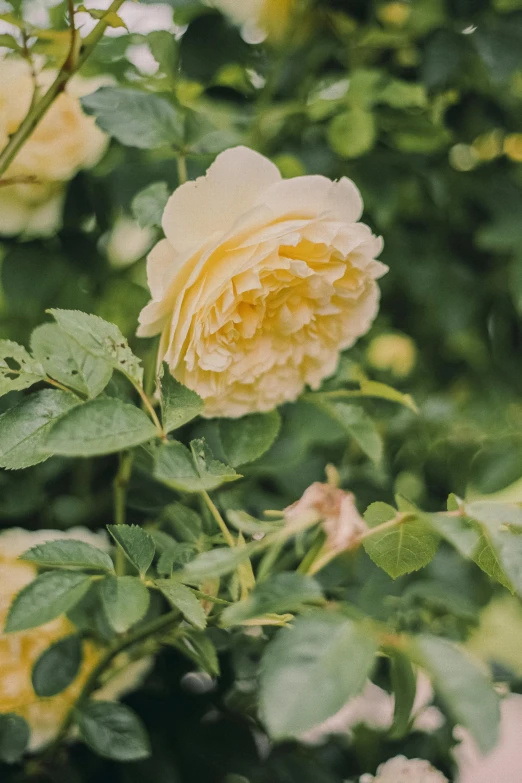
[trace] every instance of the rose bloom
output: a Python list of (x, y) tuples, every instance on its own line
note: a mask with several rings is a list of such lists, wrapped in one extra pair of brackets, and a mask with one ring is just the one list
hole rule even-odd
[(356, 508), (354, 495), (330, 484), (316, 482), (308, 487), (301, 498), (283, 511), (284, 518), (288, 523), (308, 515), (316, 515), (318, 521), (321, 521), (326, 537), (326, 548), (331, 551), (341, 552), (351, 546), (368, 527)]
[(210, 0), (209, 4), (227, 14), (235, 23), (244, 27), (247, 35), (257, 37), (258, 33), (276, 41), (283, 39), (289, 27), (296, 4), (296, 0)]
[(363, 775), (360, 779), (360, 783), (448, 783), (448, 779), (439, 771), (434, 768), (429, 762), (419, 759), (408, 759), (403, 756), (398, 756), (390, 760), (379, 766), (376, 776), (368, 775)]
[(336, 183), (322, 176), (305, 176), (283, 181), (277, 167), (261, 155), (244, 147), (237, 147), (220, 154), (205, 176), (180, 186), (168, 201), (163, 216), (164, 238), (154, 247), (148, 258), (148, 280), (153, 299), (141, 312), (139, 336), (161, 334), (159, 357), (167, 362), (174, 377), (205, 399), (205, 416), (238, 417), (253, 411), (269, 411), (284, 402), (296, 399), (307, 384), (315, 390), (336, 368), (340, 353), (368, 331), (378, 309), (379, 291), (376, 281), (388, 268), (375, 259), (383, 245), (361, 221), (362, 201), (355, 184), (345, 177)]
[[(78, 98), (93, 91), (99, 84), (99, 80), (90, 80), (74, 77), (52, 105), (8, 168), (2, 178), (35, 176), (37, 182), (29, 184), (15, 184), (0, 187), (0, 234), (11, 235), (22, 233), (28, 236), (50, 235), (60, 227), (66, 183), (80, 170), (91, 167), (100, 159), (108, 143), (107, 137), (96, 125), (94, 119), (84, 114)], [(33, 93), (33, 84), (29, 63), (21, 57), (0, 57), (0, 149), (4, 148), (10, 135), (16, 131), (29, 110)], [(56, 75), (56, 71), (44, 70), (38, 74), (38, 82), (42, 92), (48, 88)]]
[[(74, 528), (67, 532), (57, 531), (44, 531), (30, 532), (19, 529), (11, 529), (0, 533), (0, 714), (15, 713), (26, 719), (31, 731), (30, 750), (34, 751), (49, 743), (56, 735), (66, 715), (78, 697), (88, 676), (98, 661), (102, 650), (91, 641), (83, 641), (83, 660), (79, 674), (69, 687), (55, 697), (42, 699), (36, 696), (32, 686), (31, 675), (34, 664), (43, 652), (60, 639), (75, 633), (75, 627), (64, 615), (36, 628), (20, 632), (6, 634), (2, 632), (10, 605), (17, 593), (35, 578), (37, 570), (33, 564), (17, 559), (28, 549), (49, 540), (67, 538), (84, 541), (105, 550), (110, 549), (105, 534), (94, 534), (82, 528)], [(122, 676), (118, 675), (102, 690), (95, 695), (99, 698), (115, 698), (134, 686), (144, 673), (142, 661), (128, 667)], [(120, 660), (115, 663), (123, 667), (129, 660)]]
[(367, 357), (369, 364), (374, 368), (383, 371), (389, 371), (398, 378), (406, 378), (412, 371), (416, 361), (416, 349), (415, 344), (409, 336), (397, 334), (389, 333), (380, 335), (372, 340), (368, 348)]

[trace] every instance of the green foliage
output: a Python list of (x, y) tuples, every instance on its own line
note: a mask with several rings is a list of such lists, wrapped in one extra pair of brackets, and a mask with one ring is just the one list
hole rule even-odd
[(138, 526), (134, 525), (112, 525), (108, 527), (109, 532), (116, 542), (122, 549), (130, 563), (135, 567), (142, 576), (146, 574), (152, 563), (155, 552), (155, 546), (153, 538)]
[(16, 405), (8, 410), (0, 416), (0, 466), (12, 470), (17, 470), (38, 464), (53, 454), (47, 443), (47, 438), (53, 426), (61, 417), (80, 403), (79, 399), (69, 392), (45, 390), (24, 398)]
[(33, 667), (31, 678), (34, 691), (41, 698), (50, 698), (62, 692), (75, 680), (81, 667), (83, 655), (81, 638), (77, 635), (72, 635), (60, 640), (52, 645), (40, 655)]
[(223, 484), (236, 480), (240, 477), (232, 467), (227, 466), (214, 458), (210, 449), (203, 439), (191, 441), (191, 447), (190, 451), (182, 444), (176, 441), (172, 441), (157, 448), (154, 455), (154, 475), (156, 479), (170, 487), (187, 492), (197, 492), (214, 490)]
[(81, 707), (78, 716), (78, 726), (82, 740), (92, 748), (96, 753), (105, 758), (124, 762), (135, 761), (146, 758), (150, 755), (150, 747), (148, 738), (144, 727), (134, 712), (124, 705), (103, 701), (92, 701)]
[(135, 89), (111, 87), (103, 87), (82, 99), (82, 106), (86, 112), (95, 116), (98, 125), (106, 132), (122, 144), (143, 149), (152, 149), (166, 145), (176, 145), (181, 143), (183, 132), (183, 123), (180, 114), (168, 100), (158, 95)]
[(267, 648), (261, 664), (260, 699), (261, 711), (268, 730), (274, 739), (296, 737), (332, 716), (351, 698), (361, 691), (374, 666), (374, 658), (377, 648), (376, 642), (366, 630), (351, 619), (335, 613), (313, 614), (298, 618), (291, 629), (282, 629)]
[(102, 602), (106, 617), (113, 629), (118, 633), (123, 633), (127, 631), (144, 617), (149, 607), (150, 599), (149, 591), (138, 578), (130, 576), (120, 576), (116, 577), (108, 576), (101, 582), (100, 589)]
[(41, 567), (52, 568), (72, 568), (76, 567), (85, 569), (111, 572), (115, 569), (109, 555), (98, 548), (82, 541), (67, 539), (59, 539), (41, 544), (31, 548), (21, 555), (21, 559), (32, 562)]
[(383, 448), (382, 439), (374, 423), (361, 407), (343, 402), (329, 402), (321, 402), (321, 405), (324, 409), (343, 429), (347, 434), (355, 440), (363, 452), (377, 464), (382, 460)]
[(11, 605), (5, 625), (5, 632), (10, 633), (40, 626), (54, 619), (74, 607), (83, 597), (91, 586), (91, 578), (82, 573), (77, 573), (70, 571), (49, 571), (41, 574), (19, 592)]
[(0, 340), (0, 395), (4, 395), (11, 391), (21, 390), (29, 387), (41, 380), (44, 376), (44, 369), (37, 359), (33, 359), (24, 348), (16, 343), (9, 340)]
[(206, 616), (202, 606), (193, 593), (189, 588), (173, 580), (156, 580), (155, 585), (162, 593), (173, 608), (178, 609), (186, 620), (200, 630), (204, 630), (206, 626)]
[(157, 226), (161, 226), (162, 216), (169, 196), (167, 183), (163, 182), (157, 182), (146, 187), (135, 196), (132, 202), (132, 211), (136, 220), (141, 227)]
[(87, 457), (113, 453), (139, 445), (156, 437), (158, 433), (151, 421), (145, 414), (133, 405), (127, 404), (116, 398), (99, 398), (87, 402), (62, 416), (49, 431), (44, 442), (44, 447), (52, 453), (73, 457)]
[(202, 399), (193, 391), (187, 388), (177, 381), (171, 374), (167, 364), (163, 363), (162, 368), (162, 373), (160, 381), (161, 399), (162, 421), (164, 429), (167, 433), (179, 428), (193, 419), (203, 410), (204, 404)]
[(10, 764), (17, 762), (23, 755), (29, 742), (30, 734), (30, 730), (26, 721), (21, 717), (15, 713), (5, 713), (0, 715), (0, 761)]
[(256, 618), (269, 614), (283, 614), (287, 612), (297, 612), (308, 604), (318, 604), (322, 602), (323, 596), (320, 586), (313, 578), (297, 573), (290, 572), (277, 574), (257, 585), (249, 597), (225, 609), (220, 618), (221, 625), (225, 627), (242, 624)]
[(278, 435), (281, 425), (281, 420), (277, 410), (264, 414), (251, 414), (238, 419), (220, 419), (219, 430), (220, 440), (227, 462), (235, 467), (252, 462), (259, 458), (271, 447)]

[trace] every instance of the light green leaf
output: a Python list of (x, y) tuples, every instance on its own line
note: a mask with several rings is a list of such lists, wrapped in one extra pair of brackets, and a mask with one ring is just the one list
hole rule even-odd
[(493, 545), (489, 531), (482, 527), (476, 550), (473, 553), (472, 559), (479, 567), (483, 571), (491, 578), (497, 581), (513, 593), (513, 587), (501, 564), (499, 555)]
[(411, 395), (405, 394), (386, 384), (379, 382), (364, 379), (360, 381), (360, 390), (349, 393), (355, 396), (360, 396), (377, 398), (391, 401), (400, 404), (418, 414), (418, 409), (416, 404)]
[(189, 563), (181, 570), (174, 573), (176, 580), (190, 584), (197, 585), (201, 584), (205, 580), (223, 576), (233, 571), (250, 556), (256, 551), (256, 544), (250, 544), (243, 547), (227, 548), (217, 548), (200, 554)]
[(435, 534), (427, 523), (418, 518), (408, 518), (394, 526), (366, 538), (363, 542), (364, 549), (376, 565), (380, 567), (394, 579), (405, 574), (418, 570), (428, 564), (434, 556), (439, 542), (439, 537)]
[(237, 530), (250, 535), (261, 533), (265, 534), (274, 532), (278, 529), (284, 526), (284, 520), (260, 521), (250, 515), (246, 512), (239, 510), (229, 510), (227, 513), (227, 519)]
[(55, 696), (65, 690), (77, 677), (82, 663), (83, 653), (81, 638), (76, 634), (61, 639), (53, 644), (39, 656), (32, 670), (32, 685), (37, 696), (41, 698), (49, 698)]
[(225, 609), (220, 618), (220, 624), (224, 627), (241, 624), (245, 621), (271, 613), (280, 614), (299, 611), (304, 605), (320, 603), (323, 599), (321, 587), (313, 578), (294, 572), (276, 574), (256, 586), (248, 598)]
[(282, 629), (266, 649), (261, 663), (260, 694), (261, 713), (270, 734), (274, 739), (284, 739), (298, 736), (334, 715), (353, 697), (361, 691), (374, 666), (377, 643), (367, 631), (351, 619), (333, 613), (315, 613), (299, 617), (291, 627)]
[(118, 633), (124, 633), (143, 618), (148, 610), (150, 602), (150, 594), (147, 588), (138, 577), (126, 576), (108, 576), (101, 582), (100, 589), (105, 614), (112, 628)]
[(508, 589), (516, 591), (520, 597), (522, 594), (522, 535), (518, 528), (513, 529), (503, 526), (496, 531), (492, 531), (490, 535), (491, 544), (495, 551), (502, 572), (501, 579), (496, 578), (503, 584), (506, 584), (505, 577), (507, 577), (507, 583)]
[(341, 158), (356, 158), (368, 152), (374, 145), (377, 135), (374, 117), (371, 112), (357, 106), (353, 106), (332, 119), (328, 127), (327, 135), (330, 146)]
[(213, 459), (213, 455), (203, 441), (193, 441), (191, 445), (192, 453), (178, 441), (172, 441), (167, 444), (162, 444), (156, 449), (154, 457), (154, 477), (171, 488), (188, 492), (209, 491), (215, 489), (224, 483), (241, 478), (233, 469)]
[(71, 571), (49, 571), (40, 575), (19, 592), (11, 605), (5, 625), (5, 632), (10, 633), (25, 630), (43, 625), (66, 612), (78, 603), (86, 593), (91, 584), (91, 576)]
[(52, 309), (48, 311), (55, 319), (64, 332), (82, 347), (84, 351), (94, 357), (108, 361), (113, 367), (126, 375), (134, 384), (142, 385), (143, 371), (140, 361), (131, 351), (127, 341), (116, 326), (97, 316), (73, 310), (66, 310)]
[(28, 725), (24, 718), (14, 713), (5, 713), (0, 715), (0, 761), (9, 764), (13, 764), (19, 761), (22, 757), (28, 746), (30, 737), (30, 730)]
[(138, 571), (141, 575), (145, 575), (152, 563), (155, 552), (154, 539), (140, 527), (136, 525), (108, 525), (107, 529), (116, 542), (123, 550), (126, 556)]
[(0, 342), (0, 396), (12, 391), (25, 389), (45, 378), (45, 371), (39, 361), (30, 356), (24, 347), (12, 341), (2, 339)]
[(55, 323), (46, 323), (36, 328), (31, 335), (31, 348), (36, 358), (42, 365), (46, 373), (53, 379), (90, 398), (94, 398), (104, 390), (111, 378), (113, 370), (112, 364), (105, 359), (95, 357), (88, 353)]
[(203, 630), (206, 626), (206, 615), (200, 602), (189, 588), (172, 579), (161, 579), (155, 581), (155, 585), (162, 593), (170, 604), (181, 612), (185, 619), (197, 628)]
[(255, 461), (260, 457), (271, 447), (278, 435), (281, 425), (281, 418), (277, 410), (266, 413), (253, 413), (238, 419), (220, 419), (219, 424), (219, 435), (224, 454), (228, 463), (235, 467)]
[(354, 438), (364, 453), (374, 462), (377, 464), (382, 460), (383, 447), (382, 440), (372, 420), (361, 407), (343, 402), (331, 401), (321, 402), (321, 407), (334, 419), (338, 422), (348, 435)]
[(171, 375), (168, 365), (162, 364), (163, 371), (160, 379), (162, 422), (164, 429), (167, 433), (180, 427), (194, 418), (203, 410), (204, 404), (203, 400), (193, 391), (184, 386)]
[(135, 713), (123, 704), (103, 701), (91, 701), (79, 709), (77, 719), (80, 736), (93, 751), (102, 757), (121, 762), (136, 761), (150, 757), (150, 745), (146, 731), (142, 723)]
[(57, 539), (33, 547), (22, 554), (19, 558), (47, 568), (74, 567), (112, 572), (115, 568), (109, 555), (98, 548), (82, 541), (67, 539)]
[(512, 525), (522, 529), (522, 508), (518, 505), (498, 502), (484, 501), (476, 501), (465, 505), (464, 506), (465, 513), (472, 519), (474, 519), (492, 529), (497, 529), (499, 525)]
[(100, 398), (84, 403), (60, 418), (49, 431), (42, 447), (50, 452), (67, 456), (93, 456), (113, 453), (136, 446), (157, 437), (158, 432), (146, 414), (132, 404), (126, 404), (116, 398)]
[(468, 654), (455, 645), (443, 639), (428, 635), (423, 635), (412, 641), (412, 651), (418, 662), (431, 677), (436, 692), (445, 704), (454, 721), (469, 730), (482, 753), (487, 753), (493, 749), (497, 741), (500, 722), (499, 699), (486, 675)]
[(192, 509), (178, 502), (174, 502), (165, 507), (162, 513), (162, 518), (170, 527), (173, 533), (177, 539), (195, 544), (199, 542), (202, 532), (202, 521), (200, 515)]
[(372, 528), (392, 520), (399, 512), (392, 506), (383, 502), (378, 501), (370, 504), (364, 513), (364, 518), (367, 524)]
[(411, 716), (414, 705), (416, 693), (417, 677), (409, 658), (397, 649), (390, 653), (391, 665), (391, 682), (394, 699), (394, 711), (393, 722), (389, 734), (392, 739), (401, 739), (407, 735), (411, 725)]
[(45, 446), (47, 436), (54, 423), (64, 414), (82, 403), (77, 397), (71, 393), (57, 390), (44, 390), (26, 397), (19, 403), (0, 416), (0, 467), (11, 469), (20, 469), (35, 465), (45, 460), (52, 455), (52, 451)]
[[(143, 228), (150, 227), (160, 227), (164, 210), (170, 194), (166, 182), (156, 182), (139, 191), (133, 199), (131, 206), (132, 212), (139, 226)], [(167, 33), (171, 39), (171, 34)]]
[(429, 519), (433, 529), (449, 543), (465, 558), (471, 558), (476, 551), (479, 545), (480, 534), (478, 530), (466, 520), (460, 516), (450, 516), (443, 514), (433, 514), (429, 515), (423, 515), (423, 518)]
[(194, 559), (197, 553), (193, 544), (186, 542), (177, 543), (177, 541), (163, 551), (158, 559), (157, 566), (158, 575), (169, 577), (171, 576), (175, 568), (180, 569)]
[(141, 89), (125, 88), (106, 86), (81, 99), (82, 106), (87, 114), (94, 115), (100, 128), (113, 137), (123, 145), (143, 149), (153, 149), (164, 146), (173, 146), (182, 144), (184, 130), (182, 113), (163, 97), (154, 93), (148, 93)]

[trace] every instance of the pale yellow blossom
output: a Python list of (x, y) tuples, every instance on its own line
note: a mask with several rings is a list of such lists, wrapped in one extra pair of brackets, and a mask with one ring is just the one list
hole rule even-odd
[(367, 351), (367, 356), (370, 366), (376, 369), (390, 372), (398, 378), (406, 377), (410, 374), (415, 364), (417, 356), (416, 346), (412, 339), (405, 335), (390, 333), (379, 336), (373, 339), (370, 344)]
[(398, 756), (382, 764), (378, 768), (376, 776), (368, 775), (363, 775), (360, 779), (360, 783), (448, 783), (448, 779), (428, 762), (420, 759), (408, 759), (403, 756)]
[(379, 289), (376, 281), (388, 268), (375, 259), (383, 244), (360, 219), (363, 204), (355, 184), (346, 177), (335, 183), (323, 176), (305, 176), (284, 180), (276, 166), (263, 156), (242, 146), (220, 154), (205, 176), (179, 187), (168, 201), (163, 217), (164, 238), (154, 247), (148, 258), (148, 279), (153, 301), (140, 313), (140, 336), (161, 335), (159, 357), (167, 362), (174, 377), (204, 398), (206, 416), (238, 417), (253, 411), (269, 411), (281, 403), (296, 399), (307, 384), (315, 390), (337, 367), (340, 351), (349, 347), (369, 329), (378, 309)]

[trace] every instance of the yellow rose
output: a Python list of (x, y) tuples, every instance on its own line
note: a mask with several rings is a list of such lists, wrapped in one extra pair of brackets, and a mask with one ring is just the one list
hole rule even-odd
[(348, 178), (335, 183), (322, 176), (305, 176), (283, 181), (277, 167), (263, 156), (242, 146), (220, 154), (205, 176), (181, 186), (170, 198), (163, 215), (164, 238), (148, 254), (148, 280), (153, 299), (140, 314), (140, 336), (161, 335), (159, 357), (167, 362), (174, 377), (205, 398), (205, 415), (236, 417), (255, 411), (267, 411), (286, 401), (296, 400), (306, 384), (317, 389), (323, 379), (335, 371), (340, 353), (368, 330), (378, 310), (379, 290), (376, 281), (388, 268), (375, 259), (383, 244), (359, 218), (362, 210), (361, 194)]
[[(5, 173), (3, 178), (35, 176), (38, 183), (5, 186), (0, 188), (0, 234), (25, 233), (29, 235), (43, 235), (53, 233), (60, 225), (65, 183), (81, 169), (92, 167), (101, 157), (107, 146), (107, 137), (96, 125), (94, 119), (84, 114), (78, 97), (93, 91), (99, 85), (99, 80), (86, 80), (76, 76), (53, 104), (19, 152)], [(16, 57), (0, 58), (0, 147), (4, 147), (10, 135), (15, 132), (29, 110), (33, 92), (33, 85), (29, 65), (23, 58)], [(45, 70), (38, 75), (39, 86), (44, 91), (52, 82), (56, 72)]]
[[(87, 678), (99, 659), (101, 650), (92, 641), (83, 641), (83, 662), (78, 676), (66, 690), (54, 697), (42, 699), (36, 696), (32, 686), (31, 675), (33, 667), (39, 656), (55, 642), (75, 632), (75, 627), (64, 615), (44, 625), (27, 631), (6, 634), (2, 632), (10, 605), (18, 592), (35, 578), (37, 570), (32, 564), (20, 561), (19, 556), (28, 549), (46, 541), (65, 538), (79, 539), (108, 551), (107, 537), (103, 533), (95, 534), (81, 528), (73, 528), (67, 532), (57, 531), (44, 531), (30, 532), (19, 529), (11, 529), (0, 533), (0, 714), (13, 712), (23, 717), (31, 729), (30, 750), (34, 751), (49, 743), (56, 735), (65, 717), (78, 697)], [(97, 693), (97, 697), (116, 698), (136, 684), (150, 665), (149, 661), (135, 663), (126, 669), (125, 676), (117, 674), (107, 687)], [(115, 662), (120, 666), (126, 666), (128, 659)]]
[(296, 4), (296, 0), (212, 0), (210, 4), (229, 15), (235, 23), (245, 27), (247, 31), (255, 33), (257, 31), (275, 41), (283, 39), (289, 27)]

